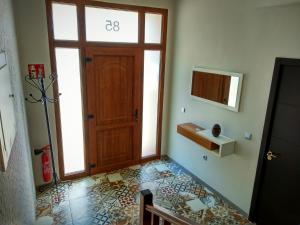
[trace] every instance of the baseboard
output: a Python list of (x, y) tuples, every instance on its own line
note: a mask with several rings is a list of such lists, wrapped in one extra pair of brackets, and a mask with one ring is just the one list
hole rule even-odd
[(191, 172), (176, 161), (167, 155), (164, 155), (161, 157), (169, 160), (176, 164), (180, 167), (181, 167), (183, 171), (191, 176), (199, 183), (208, 188), (211, 192), (215, 193), (218, 197), (222, 198), (225, 202), (226, 203), (230, 206), (235, 209), (242, 215), (248, 218), (249, 216), (248, 214), (224, 196), (209, 185), (203, 181), (201, 179)]

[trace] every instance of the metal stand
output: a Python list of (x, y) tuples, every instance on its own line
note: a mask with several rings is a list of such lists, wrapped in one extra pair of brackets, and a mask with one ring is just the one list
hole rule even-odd
[(36, 89), (40, 91), (41, 95), (39, 98), (34, 97), (32, 93), (28, 94), (31, 99), (25, 98), (25, 100), (31, 103), (42, 103), (44, 106), (45, 116), (47, 128), (49, 144), (50, 147), (51, 159), (52, 166), (53, 178), (57, 193), (58, 193), (58, 182), (56, 170), (55, 165), (53, 149), (51, 133), (49, 120), (48, 107), (47, 103), (54, 103), (58, 101), (58, 97), (56, 98), (49, 98), (47, 95), (47, 91), (52, 84), (56, 81), (56, 77), (54, 75), (50, 75), (49, 78), (50, 82), (45, 89), (45, 85), (44, 80), (47, 78), (42, 77), (37, 79), (33, 79), (28, 74), (25, 78), (25, 81)]

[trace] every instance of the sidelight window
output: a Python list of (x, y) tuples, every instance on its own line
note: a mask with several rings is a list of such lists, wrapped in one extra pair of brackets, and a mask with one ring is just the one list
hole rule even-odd
[(143, 102), (143, 118), (142, 141), (142, 157), (150, 156), (156, 154), (157, 144), (157, 126), (158, 104), (159, 91), (160, 65), (160, 51), (146, 50), (144, 53), (144, 67)]
[(82, 110), (81, 87), (79, 53), (79, 49), (67, 48), (56, 48), (55, 50), (57, 74), (58, 78), (58, 84), (59, 92), (62, 93), (59, 103), (60, 107), (61, 128), (62, 138), (64, 166), (64, 174), (70, 174), (76, 172), (84, 171), (85, 167), (84, 158), (83, 126)]

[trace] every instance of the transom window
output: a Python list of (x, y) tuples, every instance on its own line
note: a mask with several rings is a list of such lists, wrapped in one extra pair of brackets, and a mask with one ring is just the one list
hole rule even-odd
[[(162, 42), (163, 14), (156, 12), (144, 12), (142, 13), (137, 10), (129, 10), (115, 9), (92, 6), (84, 6), (85, 14), (85, 40), (88, 42), (134, 43), (139, 43), (139, 37), (143, 34), (144, 36), (142, 40), (146, 44), (161, 44)], [(53, 35), (55, 40), (79, 41), (78, 16), (78, 6), (71, 4), (54, 2), (56, 3), (51, 3), (52, 9)], [(144, 33), (140, 32), (139, 20), (144, 17)]]
[(90, 41), (113, 42), (138, 43), (138, 12), (108, 9), (103, 8), (89, 7), (85, 7), (86, 33), (86, 40)]
[(52, 6), (53, 17), (54, 37), (57, 40), (72, 40), (77, 41), (78, 39), (78, 34), (77, 13), (77, 7), (74, 5), (65, 4), (53, 3)]

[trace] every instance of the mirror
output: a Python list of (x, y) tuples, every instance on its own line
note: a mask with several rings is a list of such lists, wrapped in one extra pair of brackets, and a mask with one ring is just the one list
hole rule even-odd
[(191, 94), (193, 97), (197, 97), (197, 99), (217, 105), (221, 106), (230, 110), (238, 112), (240, 99), (243, 76), (243, 74), (239, 73), (228, 72), (208, 69), (203, 68), (199, 67), (194, 67), (192, 75), (192, 83)]

